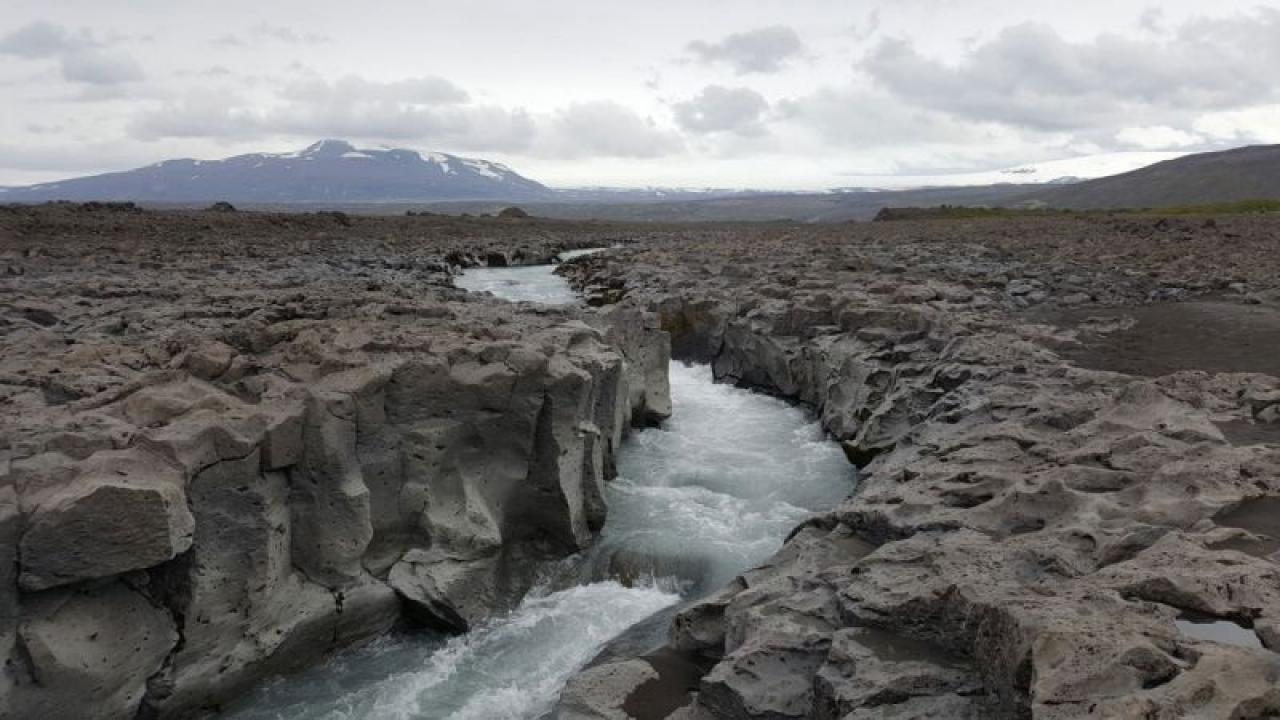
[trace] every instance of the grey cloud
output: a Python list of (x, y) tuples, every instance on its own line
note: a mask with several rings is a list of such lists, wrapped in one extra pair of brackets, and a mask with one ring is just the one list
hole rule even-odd
[(25, 130), (30, 133), (36, 135), (59, 134), (66, 130), (65, 125), (55, 124), (29, 123), (25, 125)]
[(1045, 131), (1081, 129), (1100, 125), (1172, 123), (1204, 111), (1256, 104), (1278, 95), (1273, 69), (1280, 65), (1280, 10), (1260, 9), (1251, 14), (1222, 19), (1200, 19), (1184, 23), (1171, 39), (1131, 39), (1107, 33), (1087, 42), (1069, 42), (1048, 26), (1030, 23), (1009, 27), (973, 49), (960, 63), (951, 65), (924, 56), (905, 40), (883, 40), (859, 65), (884, 88), (909, 102), (974, 120), (993, 121)]
[[(375, 83), (357, 77), (333, 83), (316, 82), (288, 87), (278, 103), (264, 107), (228, 93), (191, 94), (179, 100), (167, 102), (135, 117), (128, 131), (137, 140), (152, 141), (168, 138), (195, 138), (243, 141), (272, 137), (337, 137), (417, 144), (443, 150), (525, 152), (563, 158), (600, 157), (650, 158), (669, 154), (683, 147), (678, 136), (615, 102), (605, 101), (574, 104), (548, 116), (535, 117), (523, 110), (490, 105), (458, 103), (456, 94), (440, 93), (442, 86), (420, 79), (398, 83)], [(441, 99), (436, 105), (407, 101), (429, 97)], [(404, 90), (404, 96), (393, 96), (394, 89)]]
[(777, 25), (729, 35), (714, 43), (696, 41), (687, 45), (687, 51), (704, 64), (725, 63), (732, 67), (738, 74), (777, 72), (789, 60), (800, 55), (805, 47), (793, 28)]
[(758, 135), (764, 132), (762, 117), (770, 105), (761, 94), (748, 88), (730, 88), (711, 84), (691, 100), (675, 104), (673, 110), (677, 122), (682, 128), (696, 133), (733, 132), (744, 135)]
[(881, 26), (881, 14), (878, 8), (869, 13), (868, 17), (865, 23), (855, 24), (850, 27), (850, 32), (854, 39), (860, 41), (864, 41), (868, 40), (878, 32)]
[(34, 142), (14, 143), (0, 143), (0, 168), (24, 171), (82, 173), (88, 170), (104, 170), (114, 168), (136, 167), (156, 160), (154, 149), (125, 141), (94, 142), (86, 143), (68, 142), (66, 138), (60, 136), (62, 129), (55, 133), (51, 129), (50, 138)]
[[(86, 30), (73, 32), (63, 26), (45, 21), (36, 21), (16, 30), (0, 39), (0, 53), (31, 59), (59, 59), (63, 76), (67, 81), (95, 85), (112, 85), (141, 80), (144, 76), (141, 66), (127, 53), (110, 49)], [(119, 42), (124, 37), (114, 37), (111, 42)]]
[(86, 49), (65, 54), (62, 59), (62, 72), (66, 80), (94, 85), (111, 85), (142, 80), (144, 76), (141, 66), (129, 55), (122, 53), (92, 49)]
[(279, 96), (287, 102), (261, 115), (261, 124), (271, 132), (310, 136), (346, 136), (395, 140), (418, 140), (460, 149), (515, 150), (527, 146), (534, 134), (533, 122), (525, 112), (488, 105), (464, 104), (470, 99), (467, 92), (446, 79), (429, 76), (386, 82), (371, 81), (357, 76), (346, 76), (331, 83), (314, 77), (285, 85)]
[(300, 33), (288, 27), (270, 24), (263, 22), (251, 29), (250, 33), (254, 38), (268, 39), (291, 44), (323, 44), (332, 42), (332, 38), (324, 35), (313, 33)]
[(0, 53), (8, 54), (28, 59), (56, 57), (63, 53), (83, 46), (90, 41), (85, 35), (75, 36), (63, 26), (45, 21), (36, 21), (10, 32), (0, 39)]
[(283, 87), (275, 104), (252, 103), (227, 92), (193, 93), (136, 115), (128, 130), (133, 137), (144, 140), (171, 138), (251, 139), (272, 136), (333, 137), (422, 142), (445, 148), (488, 150), (518, 150), (527, 146), (536, 132), (533, 121), (526, 112), (489, 105), (461, 104), (467, 97), (465, 91), (443, 79), (430, 77), (383, 83), (350, 76), (331, 83), (316, 78)]
[(240, 106), (242, 102), (240, 98), (228, 94), (215, 92), (207, 94), (189, 94), (178, 100), (166, 102), (160, 107), (143, 112), (134, 118), (129, 127), (129, 134), (137, 140), (151, 141), (167, 138), (209, 138), (222, 140), (255, 138), (265, 134), (260, 122), (250, 111)]
[(1165, 14), (1162, 8), (1156, 6), (1152, 6), (1143, 11), (1139, 18), (1139, 27), (1153, 33), (1160, 33), (1164, 31), (1165, 27)]
[(613, 101), (594, 101), (573, 104), (559, 111), (550, 121), (543, 135), (541, 151), (562, 157), (614, 157), (647, 158), (663, 156), (677, 151), (683, 147), (677, 134), (658, 128), (654, 122)]
[(160, 87), (145, 83), (127, 82), (108, 84), (80, 84), (73, 93), (64, 96), (67, 101), (81, 103), (96, 103), (108, 101), (127, 101), (131, 103), (164, 99), (172, 97), (172, 93)]
[(249, 29), (244, 36), (227, 33), (214, 38), (211, 42), (216, 45), (231, 47), (242, 47), (262, 42), (275, 42), (294, 45), (318, 45), (334, 42), (331, 37), (315, 33), (299, 32), (289, 27), (271, 24), (263, 22)]
[(303, 137), (342, 137), (373, 138), (395, 141), (418, 141), (449, 149), (514, 151), (526, 147), (534, 134), (534, 126), (526, 112), (491, 106), (475, 106), (436, 108), (405, 106), (388, 103), (345, 105), (290, 106), (272, 111), (261, 117), (261, 126), (272, 134), (285, 134)]

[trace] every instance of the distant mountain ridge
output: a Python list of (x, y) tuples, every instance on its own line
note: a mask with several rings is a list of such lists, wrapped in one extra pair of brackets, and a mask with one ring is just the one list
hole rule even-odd
[(553, 191), (499, 163), (441, 153), (422, 154), (408, 149), (363, 149), (341, 140), (321, 140), (296, 153), (254, 153), (210, 161), (189, 159), (169, 160), (140, 168), (18, 188), (0, 189), (0, 202), (38, 202), (52, 200), (123, 200), (157, 203), (197, 203), (221, 200), (250, 203), (347, 203), (418, 202), (497, 199), (519, 201), (552, 198)]
[[(1188, 155), (1159, 162), (1131, 171), (1089, 180), (1066, 176), (1026, 184), (1006, 183), (893, 190), (856, 190), (844, 192), (777, 194), (745, 194), (661, 203), (603, 205), (599, 206), (555, 204), (530, 206), (533, 212), (555, 217), (671, 221), (751, 221), (787, 219), (800, 222), (835, 222), (872, 219), (884, 207), (937, 207), (943, 205), (975, 207), (1041, 207), (1084, 210), (1205, 205), (1249, 200), (1280, 199), (1280, 145), (1265, 145)], [(1031, 173), (1013, 172), (1013, 178)]]
[(1070, 209), (1146, 208), (1280, 198), (1280, 145), (1254, 146), (1185, 156), (1156, 163), (1137, 170), (1090, 180), (1052, 174), (1063, 166), (1060, 162), (999, 173), (1023, 181), (907, 189), (846, 188), (824, 192), (786, 192), (708, 188), (624, 188), (594, 187), (551, 189), (496, 162), (439, 153), (422, 153), (405, 149), (360, 149), (342, 140), (323, 140), (295, 153), (251, 153), (215, 161), (171, 160), (132, 170), (23, 187), (0, 188), (0, 202), (126, 200), (144, 203), (196, 205), (222, 200), (250, 207), (286, 208), (294, 204), (372, 212), (402, 212), (407, 209), (490, 214), (517, 202), (535, 215), (558, 218), (674, 222), (697, 221), (758, 221), (835, 222), (872, 219), (883, 207), (935, 207), (943, 204), (976, 207), (1042, 207)]
[(1157, 163), (1128, 172), (1030, 193), (1022, 202), (1066, 209), (1154, 208), (1185, 205), (1200, 205), (1248, 200), (1280, 198), (1280, 145), (1260, 145), (1190, 155)]

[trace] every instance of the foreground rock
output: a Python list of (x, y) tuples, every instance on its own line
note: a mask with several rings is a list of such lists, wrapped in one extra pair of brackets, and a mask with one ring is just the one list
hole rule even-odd
[[(1234, 342), (1189, 341), (1143, 363), (1114, 350), (1132, 338), (1159, 337), (1199, 307), (1170, 305), (1160, 317), (1125, 318), (1125, 308), (1152, 299), (1151, 279), (1184, 271), (1184, 263), (1201, 262), (1201, 274), (1228, 273), (1253, 261), (1252, 286), (1270, 294), (1277, 223), (1265, 235), (1205, 255), (1210, 243), (1189, 224), (1187, 238), (1161, 238), (1179, 249), (1141, 256), (1141, 240), (1123, 257), (1090, 257), (1079, 248), (1116, 229), (1101, 221), (965, 226), (911, 222), (895, 230), (854, 231), (838, 242), (833, 231), (713, 233), (623, 250), (573, 266), (570, 277), (604, 303), (623, 299), (657, 311), (679, 357), (711, 362), (718, 378), (795, 399), (812, 407), (862, 470), (861, 486), (847, 502), (798, 529), (774, 560), (676, 616), (664, 652), (712, 666), (679, 710), (647, 711), (655, 668), (648, 656), (591, 667), (569, 683), (559, 713), (565, 718), (1259, 718), (1280, 712), (1280, 434), (1267, 430), (1280, 372), (1271, 320), (1251, 322), (1249, 334), (1230, 335), (1232, 323), (1204, 329)], [(1099, 298), (1115, 307), (1098, 323), (1065, 310)], [(1256, 229), (1259, 221), (1223, 219), (1208, 229), (1215, 236), (1234, 226)], [(1228, 320), (1256, 311), (1237, 303), (1222, 311)], [(1180, 297), (1213, 292), (1204, 282)], [(1252, 343), (1254, 354), (1236, 352), (1239, 343)], [(1206, 355), (1219, 364), (1201, 372)], [(1040, 233), (1010, 240), (1012, 231)], [(1130, 372), (1112, 371), (1118, 358)]]
[[(665, 370), (670, 348), (654, 317), (627, 306), (596, 314), (573, 309), (520, 308), (448, 288), (451, 265), (499, 255), (503, 264), (547, 256), (593, 238), (572, 228), (537, 239), (491, 239), (501, 229), (425, 219), (349, 219), (336, 226), (328, 216), (144, 213), (65, 207), (11, 211), (1, 252), (22, 261), (24, 272), (3, 280), (0, 426), (0, 654), (0, 716), (76, 718), (185, 717), (213, 711), (267, 676), (306, 667), (339, 649), (382, 633), (401, 618), (457, 632), (511, 606), (527, 591), (539, 563), (583, 550), (606, 517), (603, 490), (624, 432), (669, 414)], [(385, 238), (374, 252), (360, 236)]]

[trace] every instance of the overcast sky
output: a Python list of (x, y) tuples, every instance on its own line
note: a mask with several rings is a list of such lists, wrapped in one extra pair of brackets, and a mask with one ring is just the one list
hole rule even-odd
[(644, 185), (797, 188), (851, 187), (875, 179), (971, 172), (1072, 157), (1135, 151), (1188, 151), (1280, 140), (1280, 0), (1150, 1), (840, 0), (470, 0), (395, 2), (128, 0), (5, 0), (0, 26), (0, 185), (38, 182), (181, 157), (216, 158), (245, 152), (293, 150), (322, 137), (471, 155), (506, 162), (522, 173), (552, 185)]

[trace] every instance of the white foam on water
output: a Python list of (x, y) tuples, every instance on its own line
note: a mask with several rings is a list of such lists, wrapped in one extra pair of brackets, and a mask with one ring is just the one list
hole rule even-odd
[[(488, 292), (500, 298), (513, 302), (532, 302), (544, 304), (570, 304), (578, 301), (579, 297), (564, 278), (553, 273), (555, 265), (534, 265), (501, 268), (480, 267), (466, 269), (454, 279), (455, 287), (474, 292)], [(565, 251), (559, 254), (559, 259), (565, 260), (606, 251), (611, 248), (587, 248)]]
[(697, 559), (706, 576), (699, 583), (705, 588), (721, 586), (745, 569), (762, 562), (779, 548), (787, 533), (812, 512), (835, 506), (852, 488), (853, 470), (836, 444), (827, 440), (820, 426), (802, 410), (777, 399), (713, 382), (710, 368), (673, 363), (670, 370), (673, 415), (663, 427), (638, 433), (625, 443), (618, 458), (619, 477), (608, 487), (609, 518), (593, 553), (607, 553), (622, 549), (667, 558)]
[(498, 268), (474, 268), (466, 270), (454, 279), (455, 286), (472, 292), (489, 292), (500, 298), (514, 302), (532, 302), (544, 304), (566, 304), (576, 302), (578, 297), (563, 277), (553, 274), (549, 269), (554, 266), (537, 265), (533, 266)]
[(616, 582), (603, 582), (568, 589), (540, 597), (529, 598), (508, 617), (452, 640), (432, 658), (425, 672), (417, 672), (410, 682), (398, 684), (379, 716), (402, 718), (446, 718), (450, 720), (496, 720), (535, 717), (551, 709), (563, 684), (609, 640), (638, 621), (678, 601), (677, 595), (650, 588), (628, 588)]
[(675, 594), (651, 587), (626, 587), (616, 582), (601, 582), (528, 598), (513, 612), (445, 642), (407, 636), (384, 640), (340, 656), (321, 668), (277, 682), (257, 691), (248, 706), (230, 715), (238, 720), (404, 720), (419, 719), (464, 720), (500, 720), (537, 717), (551, 709), (563, 684), (613, 638), (638, 621), (680, 600)]
[(578, 257), (596, 254), (610, 250), (613, 247), (595, 247), (591, 248), (584, 248), (562, 251), (557, 257), (562, 261), (566, 261)]

